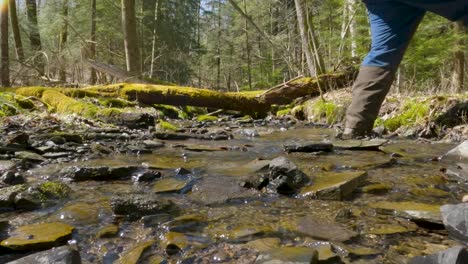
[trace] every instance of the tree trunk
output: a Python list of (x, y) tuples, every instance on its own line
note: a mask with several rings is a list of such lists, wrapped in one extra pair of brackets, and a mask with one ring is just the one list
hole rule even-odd
[(221, 0), (218, 0), (218, 15), (217, 19), (218, 23), (218, 31), (217, 50), (217, 56), (216, 60), (217, 68), (217, 75), (216, 88), (219, 89), (221, 88)]
[(140, 55), (138, 43), (137, 28), (135, 9), (135, 0), (122, 0), (122, 22), (124, 34), (124, 41), (127, 67), (127, 71), (133, 74), (140, 75), (141, 71), (140, 64)]
[(310, 41), (309, 40), (308, 32), (307, 27), (307, 22), (305, 16), (304, 9), (303, 0), (295, 0), (296, 11), (298, 26), (300, 33), (303, 52), (305, 56), (308, 70), (308, 76), (312, 77), (317, 75), (316, 69), (314, 65), (314, 60), (312, 52), (309, 46)]
[(64, 0), (62, 8), (62, 15), (63, 23), (60, 35), (59, 47), (60, 65), (60, 69), (59, 73), (60, 81), (64, 82), (65, 84), (66, 80), (66, 60), (64, 55), (64, 51), (68, 38), (68, 20), (69, 4), (69, 0)]
[[(38, 9), (36, 4), (36, 0), (26, 0), (27, 2), (27, 15), (30, 26), (30, 32), (29, 36), (31, 45), (31, 47), (34, 53), (38, 52), (42, 50), (41, 38), (40, 37), (38, 22), (37, 17)], [(36, 61), (36, 66), (41, 75), (44, 75), (44, 64), (43, 60), (40, 55), (35, 61)], [(38, 54), (33, 54), (36, 55)]]
[[(96, 0), (91, 0), (91, 32), (89, 50), (90, 59), (92, 60), (96, 60), (96, 34), (97, 20), (96, 22), (97, 15), (96, 4)], [(95, 69), (92, 67), (90, 67), (90, 83), (94, 85), (97, 81), (97, 75)]]
[[(248, 78), (249, 90), (252, 90), (252, 79), (251, 60), (251, 55), (249, 38), (248, 25), (248, 21), (249, 20), (245, 19), (245, 27), (244, 29), (245, 33), (246, 43), (247, 63)], [(243, 0), (244, 7), (245, 11), (245, 14), (248, 15), (247, 9), (246, 0)]]
[(149, 77), (152, 78), (153, 78), (154, 70), (154, 63), (156, 59), (156, 50), (157, 32), (157, 28), (158, 18), (159, 12), (160, 0), (156, 0), (155, 3), (153, 27), (152, 46), (152, 52), (151, 57), (150, 70)]
[(462, 21), (458, 21), (454, 23), (455, 30), (455, 34), (457, 34), (457, 39), (455, 44), (454, 61), (453, 59), (454, 64), (453, 68), (451, 89), (453, 93), (457, 93), (462, 91), (464, 87), (465, 60), (465, 56), (464, 51), (465, 47), (464, 42), (462, 36), (466, 33)]
[(0, 4), (0, 32), (1, 60), (1, 77), (0, 75), (1, 86), (6, 87), (10, 87), (9, 64), (9, 38), (8, 34), (9, 28), (9, 1), (3, 1), (3, 4)]
[(18, 60), (18, 61), (23, 62), (25, 58), (22, 42), (20, 32), (18, 19), (17, 14), (16, 1), (14, 0), (9, 0), (10, 17), (11, 21), (11, 26), (14, 38), (15, 44), (16, 56)]
[(357, 40), (356, 42), (357, 34), (357, 26), (355, 17), (356, 11), (356, 0), (347, 0), (347, 4), (349, 17), (349, 28), (351, 47), (351, 56), (353, 57), (357, 57)]

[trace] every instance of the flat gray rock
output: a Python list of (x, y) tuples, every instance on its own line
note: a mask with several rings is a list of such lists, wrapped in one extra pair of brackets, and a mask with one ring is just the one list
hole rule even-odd
[(320, 218), (312, 216), (306, 216), (297, 220), (296, 231), (302, 234), (313, 238), (319, 240), (338, 242), (344, 242), (349, 240), (358, 235), (357, 233), (348, 229), (340, 224), (333, 222)]
[(26, 256), (17, 260), (6, 263), (9, 264), (33, 264), (31, 263), (38, 264), (82, 264), (80, 255), (78, 251), (68, 246), (60, 246), (62, 247), (53, 248), (49, 250)]
[(432, 255), (426, 256), (419, 256), (412, 259), (408, 264), (463, 264), (468, 263), (468, 253), (467, 249), (461, 246), (457, 246), (441, 252)]
[(442, 219), (445, 226), (448, 231), (450, 236), (456, 240), (465, 244), (468, 245), (468, 203), (463, 203), (456, 205), (445, 205), (441, 207)]
[(465, 141), (456, 147), (445, 154), (446, 157), (463, 158), (468, 158), (468, 140)]

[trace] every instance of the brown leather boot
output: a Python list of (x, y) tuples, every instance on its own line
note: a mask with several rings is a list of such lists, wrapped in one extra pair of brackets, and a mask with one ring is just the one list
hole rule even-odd
[(394, 79), (395, 71), (387, 68), (371, 66), (361, 66), (359, 74), (353, 86), (353, 96), (351, 105), (348, 107), (346, 117), (346, 128), (343, 134), (343, 136), (347, 138), (364, 137), (370, 134), (372, 130), (382, 104), (389, 91)]

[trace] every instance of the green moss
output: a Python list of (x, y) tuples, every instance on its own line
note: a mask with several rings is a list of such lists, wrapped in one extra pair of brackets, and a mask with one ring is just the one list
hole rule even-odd
[(51, 199), (55, 199), (66, 198), (71, 192), (71, 188), (67, 185), (63, 183), (59, 182), (45, 182), (39, 186), (39, 192), (40, 190), (42, 196), (44, 197), (40, 198), (44, 200)]
[(177, 107), (175, 106), (170, 105), (156, 104), (157, 105), (153, 105), (153, 107), (162, 113), (164, 117), (175, 119), (179, 118), (180, 119), (187, 119), (189, 118), (188, 114), (183, 111)]
[(314, 117), (314, 121), (319, 121), (324, 120), (329, 124), (333, 124), (333, 123), (341, 120), (344, 115), (345, 111), (344, 107), (341, 107), (332, 102), (323, 100), (321, 99), (317, 99), (319, 100), (314, 101), (312, 106), (311, 107), (311, 113), (309, 113), (309, 117), (311, 115), (310, 114)]
[(388, 131), (394, 131), (403, 126), (412, 126), (420, 124), (428, 118), (430, 110), (430, 100), (424, 100), (410, 99), (404, 103), (400, 111), (393, 117), (384, 121), (383, 120), (383, 124)]
[(101, 109), (97, 114), (97, 116), (104, 117), (114, 117), (118, 116), (124, 112), (120, 109), (114, 108), (104, 108), (106, 109)]
[(290, 114), (292, 109), (291, 108), (287, 108), (282, 110), (281, 110), (276, 113), (277, 118), (278, 117), (282, 117)]
[(159, 128), (163, 130), (176, 131), (179, 129), (174, 125), (169, 122), (162, 120), (160, 120), (158, 124)]
[(98, 100), (100, 105), (104, 106), (105, 107), (124, 108), (126, 107), (133, 106), (131, 103), (125, 100), (117, 98), (101, 98), (99, 99)]
[(23, 88), (19, 88), (16, 90), (16, 94), (26, 96), (26, 97), (33, 96), (41, 99), (43, 92), (47, 90), (47, 88), (43, 87), (25, 87)]
[(59, 113), (72, 114), (76, 114), (81, 115), (85, 117), (94, 117), (99, 110), (96, 106), (88, 103), (84, 103), (76, 100), (65, 95), (58, 91), (54, 90), (47, 90), (43, 92), (42, 101), (48, 104), (52, 107)]
[(197, 121), (200, 122), (214, 122), (218, 120), (218, 117), (214, 116), (205, 115), (201, 115), (197, 117)]

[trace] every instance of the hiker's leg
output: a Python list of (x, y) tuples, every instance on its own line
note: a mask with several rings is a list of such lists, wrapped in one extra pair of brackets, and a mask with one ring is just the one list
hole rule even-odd
[(371, 50), (362, 63), (359, 74), (353, 86), (353, 95), (352, 102), (347, 111), (345, 134), (351, 134), (354, 136), (362, 136), (368, 134), (372, 129), (379, 112), (382, 104), (393, 82), (396, 70), (401, 61), (410, 41), (425, 13), (424, 10), (391, 0), (365, 0), (371, 26), (372, 41)]

